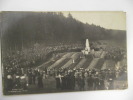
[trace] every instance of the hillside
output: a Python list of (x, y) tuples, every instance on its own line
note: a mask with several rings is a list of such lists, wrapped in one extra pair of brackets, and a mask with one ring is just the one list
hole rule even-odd
[(20, 49), (23, 45), (23, 47), (28, 47), (35, 44), (36, 43), (44, 43), (46, 44), (53, 43), (68, 42), (66, 43), (80, 42), (84, 41), (85, 38), (89, 38), (91, 40), (97, 40), (112, 39), (116, 39), (125, 40), (126, 35), (126, 31), (115, 30), (111, 30), (103, 28), (104, 27), (97, 26), (93, 24), (85, 24), (79, 21), (72, 17), (72, 15), (70, 14), (66, 17), (60, 12), (15, 12), (3, 12), (2, 15), (2, 23), (1, 21), (2, 29), (2, 36), (3, 48), (12, 48), (12, 49), (16, 47)]

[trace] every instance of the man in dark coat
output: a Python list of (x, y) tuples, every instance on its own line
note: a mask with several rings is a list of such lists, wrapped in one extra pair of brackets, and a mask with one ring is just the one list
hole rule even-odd
[(83, 91), (84, 89), (85, 82), (83, 77), (81, 75), (78, 79), (78, 84), (80, 91)]
[(92, 90), (93, 88), (93, 79), (91, 75), (88, 77), (88, 86), (89, 90)]
[(32, 74), (31, 69), (28, 69), (28, 80), (30, 86), (32, 83)]
[(32, 81), (35, 86), (35, 82), (36, 74), (34, 70), (32, 73)]
[(42, 75), (40, 73), (38, 76), (38, 86), (39, 88), (43, 88)]
[(62, 90), (67, 89), (67, 83), (66, 76), (63, 76), (62, 79), (62, 88), (61, 86)]
[(7, 92), (8, 91), (12, 90), (13, 86), (13, 80), (11, 75), (9, 75), (11, 74), (7, 75), (6, 80), (6, 85), (7, 83), (6, 87)]
[(56, 88), (59, 89), (60, 89), (60, 81), (58, 77), (56, 77)]
[(98, 76), (95, 76), (94, 79), (94, 90), (98, 90), (99, 86), (99, 80)]
[(71, 78), (70, 80), (71, 76), (70, 78), (70, 72), (67, 76), (66, 80), (67, 82), (67, 89), (69, 89), (70, 91), (71, 87)]
[(70, 83), (70, 89), (73, 90), (74, 90), (75, 86), (75, 80), (74, 73), (71, 73), (70, 76), (70, 81), (71, 85)]

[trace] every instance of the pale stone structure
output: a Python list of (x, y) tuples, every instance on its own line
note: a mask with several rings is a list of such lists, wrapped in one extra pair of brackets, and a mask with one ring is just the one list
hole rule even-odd
[(86, 39), (85, 48), (85, 50), (82, 50), (82, 52), (84, 55), (88, 55), (89, 54), (91, 50), (90, 49), (89, 41), (90, 40)]

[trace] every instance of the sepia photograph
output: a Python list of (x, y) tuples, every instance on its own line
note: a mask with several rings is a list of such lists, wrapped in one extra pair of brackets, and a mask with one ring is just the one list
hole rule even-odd
[(0, 18), (1, 40), (1, 70), (3, 95), (11, 95), (34, 94), (57, 93), (72, 92), (97, 91), (124, 90), (128, 88), (128, 84), (127, 59), (127, 46), (126, 23), (126, 12), (118, 11), (59, 11), (61, 12), (53, 11), (49, 12), (39, 11), (4, 11), (0, 13)]

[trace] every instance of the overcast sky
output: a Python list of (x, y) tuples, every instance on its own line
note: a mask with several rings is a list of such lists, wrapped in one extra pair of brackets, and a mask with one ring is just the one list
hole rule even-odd
[[(124, 12), (110, 12), (112, 11), (108, 12), (97, 12), (99, 11), (91, 12), (86, 12), (88, 11), (84, 12), (80, 11), (82, 12), (76, 12), (72, 11), (74, 12), (70, 12), (74, 18), (76, 18), (76, 19), (81, 21), (82, 22), (86, 23), (87, 22), (88, 24), (92, 24), (99, 25), (102, 27), (109, 29), (125, 30), (126, 30), (126, 13)], [(66, 17), (69, 13), (69, 12), (63, 12), (63, 13)]]

